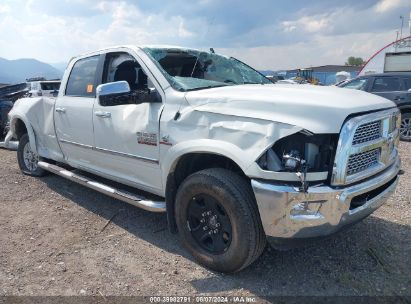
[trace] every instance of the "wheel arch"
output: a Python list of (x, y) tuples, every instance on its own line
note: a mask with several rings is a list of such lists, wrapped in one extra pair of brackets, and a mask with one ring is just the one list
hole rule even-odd
[(167, 215), (169, 230), (174, 233), (178, 232), (175, 220), (175, 214), (174, 210), (176, 193), (180, 185), (184, 180), (185, 178), (194, 173), (205, 169), (216, 168), (223, 168), (234, 172), (247, 179), (244, 168), (244, 162), (240, 162), (232, 158), (221, 151), (200, 149), (196, 151), (188, 151), (176, 157), (169, 167), (168, 173), (166, 177), (165, 188), (165, 192)]
[(411, 104), (409, 105), (400, 106), (398, 107), (400, 111), (402, 114), (405, 113), (411, 113)]
[(25, 118), (24, 118), (20, 116), (14, 116), (11, 121), (10, 124), (10, 129), (15, 137), (19, 140), (23, 135), (27, 133), (30, 141), (30, 145), (33, 152), (37, 153), (37, 149), (35, 135), (34, 131), (32, 127)]

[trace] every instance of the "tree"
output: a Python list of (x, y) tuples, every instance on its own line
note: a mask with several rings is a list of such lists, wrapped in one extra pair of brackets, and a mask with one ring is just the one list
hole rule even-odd
[(345, 64), (345, 65), (356, 66), (360, 66), (364, 64), (364, 60), (360, 57), (358, 57), (350, 56)]

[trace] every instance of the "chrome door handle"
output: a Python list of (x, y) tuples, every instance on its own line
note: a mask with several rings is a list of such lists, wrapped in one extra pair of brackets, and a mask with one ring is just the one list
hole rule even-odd
[(56, 108), (55, 111), (59, 113), (66, 113), (66, 109), (64, 108)]
[(97, 111), (96, 110), (95, 115), (102, 118), (109, 118), (111, 117), (111, 113), (109, 112)]

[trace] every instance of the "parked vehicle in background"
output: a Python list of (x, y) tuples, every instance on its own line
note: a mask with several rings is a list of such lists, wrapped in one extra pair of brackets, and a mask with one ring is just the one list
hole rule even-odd
[(300, 84), (300, 83), (292, 79), (282, 79), (284, 80), (279, 80), (275, 83), (278, 84)]
[(0, 100), (0, 141), (4, 138), (8, 131), (8, 114), (11, 109), (12, 109), (13, 105), (13, 104), (11, 101), (7, 100)]
[(361, 90), (384, 97), (396, 103), (401, 112), (401, 121), (400, 134), (401, 140), (407, 141), (411, 141), (411, 73), (407, 73), (398, 72), (396, 73), (387, 73), (367, 75), (358, 77), (350, 81), (336, 85), (343, 88), (344, 88)]
[(345, 82), (351, 80), (351, 74), (349, 72), (343, 71), (341, 71), (336, 73), (336, 83), (334, 84), (342, 84), (340, 83)]
[(27, 88), (26, 83), (20, 83), (18, 84), (5, 84), (1, 85), (0, 90), (0, 142), (2, 141), (7, 133), (8, 129), (8, 114), (13, 106), (13, 102), (27, 94)]
[[(182, 243), (198, 262), (212, 269), (223, 272), (238, 271), (248, 266), (262, 254), (267, 240), (276, 247), (282, 247), (284, 243), (331, 234), (364, 218), (382, 205), (396, 188), (401, 161), (398, 154), (399, 110), (387, 99), (357, 91), (307, 85), (300, 86), (273, 84), (261, 74), (237, 59), (203, 51), (173, 47), (131, 47), (105, 49), (73, 58), (66, 69), (58, 98), (38, 97), (18, 100), (10, 113), (10, 135), (19, 138), (17, 158), (22, 173), (33, 176), (43, 176), (47, 171), (149, 211), (166, 212), (170, 231), (179, 233)], [(110, 180), (103, 183), (94, 178), (63, 168), (59, 162)], [(151, 197), (143, 197), (120, 184), (149, 192)]]
[(278, 75), (269, 75), (265, 77), (268, 78), (271, 82), (275, 83), (281, 80), (284, 80), (284, 76)]
[(12, 84), (2, 85), (0, 88), (0, 100), (7, 100), (13, 102), (14, 102), (18, 99), (26, 95), (28, 91), (27, 87), (27, 83), (23, 82), (24, 83)]
[(51, 81), (38, 81), (28, 82), (28, 91), (29, 89), (28, 96), (31, 97), (45, 96), (48, 97), (57, 97), (61, 82), (62, 81), (49, 80)]

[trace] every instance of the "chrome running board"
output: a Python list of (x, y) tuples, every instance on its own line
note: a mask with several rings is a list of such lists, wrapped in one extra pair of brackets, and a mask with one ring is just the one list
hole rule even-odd
[(138, 196), (135, 194), (121, 190), (116, 189), (110, 186), (92, 180), (88, 178), (74, 173), (58, 166), (41, 161), (37, 163), (39, 167), (45, 170), (58, 175), (65, 178), (82, 185), (114, 198), (151, 212), (166, 212), (166, 206), (165, 201), (157, 201), (147, 200), (143, 197)]
[(2, 148), (12, 150), (17, 150), (18, 146), (18, 141), (11, 141), (7, 142), (0, 142), (0, 148)]

